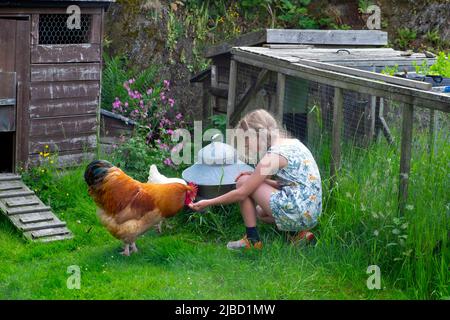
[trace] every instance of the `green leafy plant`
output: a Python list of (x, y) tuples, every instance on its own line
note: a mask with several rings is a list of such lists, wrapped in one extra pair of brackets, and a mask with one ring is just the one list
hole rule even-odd
[(369, 12), (367, 12), (369, 7), (374, 4), (373, 1), (367, 0), (359, 0), (358, 3), (358, 12), (361, 14), (366, 14)]
[(167, 29), (167, 37), (166, 46), (169, 51), (169, 59), (170, 63), (174, 64), (175, 60), (173, 59), (173, 55), (176, 50), (179, 38), (183, 35), (184, 31), (183, 22), (179, 21), (174, 11), (170, 10), (168, 14)]
[(412, 62), (413, 67), (415, 68), (415, 72), (418, 74), (426, 75), (429, 74), (429, 67), (426, 61), (424, 59), (420, 65), (415, 61)]
[(397, 64), (393, 65), (395, 66), (389, 67), (391, 66), (387, 66), (380, 72), (383, 74), (390, 75), (392, 76), (396, 74), (399, 70), (399, 68)]
[(414, 30), (405, 27), (398, 30), (398, 37), (395, 41), (395, 42), (399, 47), (399, 48), (403, 50), (407, 49), (410, 45), (412, 41), (416, 40), (417, 36), (417, 32)]
[(441, 40), (441, 36), (440, 36), (438, 28), (433, 30), (428, 30), (425, 36), (427, 41), (431, 43), (434, 46), (438, 46)]
[(135, 79), (135, 87), (147, 88), (153, 85), (159, 68), (154, 65), (148, 67), (141, 70), (135, 70), (129, 67), (128, 62), (125, 56), (119, 55), (112, 57), (105, 53), (103, 55), (104, 65), (102, 73), (102, 88), (101, 92), (102, 96), (102, 108), (111, 111), (113, 102), (118, 98), (123, 101), (128, 96), (127, 91), (123, 89), (123, 84), (130, 79)]
[(450, 77), (450, 53), (446, 54), (445, 52), (439, 52), (436, 62), (433, 65), (429, 66), (425, 60), (419, 65), (415, 60), (413, 63), (413, 65), (415, 68), (416, 73), (424, 75), (438, 75), (444, 77)]
[(450, 78), (450, 52), (446, 55), (443, 51), (438, 54), (437, 60), (430, 68), (430, 70), (431, 74), (438, 75), (443, 76), (441, 77), (446, 77)]

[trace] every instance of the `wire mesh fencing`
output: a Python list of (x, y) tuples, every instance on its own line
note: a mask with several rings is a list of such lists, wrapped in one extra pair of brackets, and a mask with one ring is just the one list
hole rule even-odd
[[(419, 191), (413, 185), (432, 170), (438, 171), (449, 166), (440, 159), (448, 159), (449, 145), (449, 117), (448, 113), (422, 107), (413, 106), (413, 123), (407, 125), (412, 131), (412, 141), (411, 154), (403, 166), (407, 165), (412, 169), (408, 177), (400, 174), (404, 104), (391, 97), (374, 96), (367, 93), (342, 89), (342, 122), (339, 134), (339, 159), (333, 159), (333, 134), (336, 93), (336, 87), (322, 83), (306, 80), (299, 77), (287, 75), (281, 89), (277, 73), (243, 63), (237, 63), (236, 105), (234, 115), (234, 123), (246, 112), (260, 108), (268, 110), (278, 118), (286, 131), (303, 142), (313, 153), (321, 169), (326, 188), (333, 163), (338, 160), (340, 186), (347, 178), (360, 185), (371, 183), (366, 192), (380, 195), (384, 192), (383, 204), (392, 206), (393, 210), (400, 205), (398, 197), (401, 187), (407, 194), (407, 188), (411, 191), (406, 197), (410, 200), (403, 204), (408, 209)], [(448, 183), (448, 175), (443, 174), (438, 184)]]

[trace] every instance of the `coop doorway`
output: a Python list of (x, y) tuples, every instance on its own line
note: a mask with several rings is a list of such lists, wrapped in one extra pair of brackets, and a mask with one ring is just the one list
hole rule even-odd
[(0, 156), (0, 173), (9, 173), (14, 171), (14, 132), (0, 132), (0, 145), (2, 152), (2, 156)]

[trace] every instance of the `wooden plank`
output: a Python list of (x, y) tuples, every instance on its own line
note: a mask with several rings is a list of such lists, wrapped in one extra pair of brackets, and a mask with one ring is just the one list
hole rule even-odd
[(436, 111), (430, 108), (429, 113), (429, 130), (428, 145), (428, 149), (430, 157), (431, 158), (433, 157), (436, 149), (436, 139), (437, 131), (439, 130), (436, 130), (437, 126), (437, 122), (438, 120)]
[[(84, 162), (93, 160), (96, 158), (96, 154), (95, 149), (89, 149), (85, 150), (74, 150), (62, 152), (58, 154), (57, 162), (55, 163), (57, 167), (61, 168), (74, 167)], [(40, 165), (41, 157), (37, 154), (30, 154), (29, 158), (31, 164), (36, 165)]]
[(39, 14), (37, 13), (31, 15), (31, 44), (33, 45), (37, 45), (39, 42)]
[(29, 115), (28, 111), (30, 91), (29, 92), (30, 70), (30, 44), (31, 24), (31, 20), (17, 20), (16, 49), (15, 58), (15, 62), (17, 77), (17, 93), (16, 116), (17, 121), (16, 132), (16, 153), (15, 151), (14, 159), (16, 166), (20, 163), (26, 167), (27, 165), (29, 126)]
[(375, 135), (375, 127), (376, 115), (377, 97), (375, 96), (370, 96), (371, 101), (370, 104), (370, 121), (369, 136), (369, 140), (370, 140), (374, 139)]
[(68, 233), (68, 234), (61, 235), (51, 236), (46, 237), (37, 239), (36, 241), (45, 243), (46, 242), (59, 241), (68, 239), (72, 239), (73, 237), (72, 233)]
[(264, 83), (267, 79), (270, 73), (267, 69), (262, 69), (259, 73), (256, 80), (255, 81), (246, 91), (240, 102), (237, 104), (231, 117), (231, 124), (234, 125), (238, 120), (245, 108), (253, 97), (254, 97)]
[(288, 44), (263, 44), (264, 49), (265, 48), (276, 49), (311, 49), (315, 47), (311, 45), (310, 45)]
[(450, 112), (450, 96), (405, 87), (393, 84), (383, 83), (379, 81), (339, 73), (308, 66), (294, 64), (277, 59), (253, 54), (235, 48), (232, 49), (233, 57), (236, 61), (258, 67), (263, 68), (308, 80), (359, 92), (364, 92), (369, 94), (396, 100), (400, 102), (413, 103), (427, 108), (431, 108), (446, 112)]
[(91, 16), (91, 28), (90, 43), (101, 44), (102, 40), (102, 15), (100, 14), (96, 14)]
[(289, 29), (267, 29), (266, 43), (279, 43), (302, 44), (325, 45), (356, 45), (360, 46), (367, 45), (375, 45), (382, 46), (387, 45), (388, 38), (387, 37), (387, 32), (376, 30), (311, 30)]
[(78, 135), (73, 137), (68, 137), (63, 135), (51, 136), (44, 140), (40, 137), (31, 136), (29, 142), (29, 147), (30, 153), (38, 153), (44, 151), (47, 144), (50, 148), (51, 152), (57, 152), (74, 150), (87, 149), (91, 149), (96, 147), (97, 141), (96, 133), (94, 130), (91, 134), (83, 136)]
[(85, 133), (91, 133), (95, 131), (97, 127), (97, 120), (95, 115), (88, 115), (86, 116), (74, 116), (62, 117), (48, 118), (32, 119), (30, 127), (30, 136), (34, 136), (63, 135), (69, 136), (78, 135)]
[(32, 82), (30, 88), (30, 94), (31, 100), (40, 99), (51, 99), (68, 98), (91, 97), (95, 97), (99, 96), (100, 85), (98, 81), (71, 81), (69, 82)]
[(16, 181), (21, 179), (21, 176), (19, 175), (7, 173), (6, 174), (2, 173), (1, 175), (0, 173), (0, 182), (7, 181)]
[(29, 112), (31, 118), (42, 118), (47, 117), (66, 116), (70, 113), (72, 115), (79, 115), (96, 114), (98, 105), (98, 97), (92, 96), (94, 97), (80, 97), (75, 99), (71, 98), (53, 99), (44, 99), (34, 100), (30, 101)]
[(320, 68), (326, 70), (333, 71), (365, 78), (368, 79), (372, 79), (386, 82), (387, 83), (397, 84), (402, 86), (414, 88), (421, 90), (431, 90), (432, 85), (430, 83), (397, 77), (378, 73), (369, 71), (360, 70), (344, 66), (341, 66), (333, 64), (315, 61), (305, 59), (301, 59), (295, 64), (300, 64)]
[[(102, 86), (100, 86), (100, 91), (98, 97), (98, 105), (96, 115), (96, 119), (97, 123), (96, 132), (97, 142), (99, 141), (100, 141), (101, 125), (101, 104), (102, 90)], [(100, 29), (100, 43), (102, 42), (103, 34), (104, 36), (105, 24), (105, 10), (101, 10)], [(104, 45), (100, 44), (100, 66), (103, 66), (104, 62), (103, 61), (103, 46)], [(98, 142), (97, 144), (96, 150), (96, 155), (98, 159), (99, 157), (100, 149), (99, 144)], [(100, 85), (102, 82), (102, 73), (100, 73)]]
[(0, 192), (12, 190), (22, 189), (22, 186), (16, 181), (12, 181), (14, 182), (4, 182), (0, 183)]
[(44, 81), (70, 81), (93, 80), (100, 80), (100, 72), (101, 72), (99, 63), (75, 63), (71, 64), (35, 64), (31, 65), (31, 82)]
[(31, 48), (31, 61), (33, 64), (46, 63), (61, 63), (84, 62), (101, 62), (100, 49), (100, 44), (59, 44), (57, 45), (33, 45)]
[(15, 42), (16, 36), (16, 20), (0, 19), (0, 42), (3, 46), (5, 43), (9, 50), (3, 50), (5, 49), (0, 50), (0, 70), (3, 72), (15, 72), (15, 56), (14, 58), (15, 53), (16, 41)]
[(36, 197), (32, 198), (18, 197), (14, 198), (12, 198), (5, 200), (6, 205), (11, 208), (21, 207), (25, 207), (31, 205), (35, 205), (39, 204), (39, 202)]
[(10, 190), (8, 191), (4, 191), (0, 193), (0, 199), (10, 198), (21, 197), (29, 196), (34, 195), (34, 192), (33, 192), (29, 190)]
[(333, 118), (332, 137), (330, 169), (330, 189), (332, 190), (336, 183), (337, 178), (337, 174), (340, 167), (341, 155), (341, 145), (340, 143), (341, 139), (341, 135), (343, 116), (343, 91), (341, 88), (335, 87), (333, 111)]
[(211, 65), (211, 87), (218, 87), (218, 67), (215, 65)]
[(286, 76), (282, 73), (277, 73), (277, 83), (276, 92), (277, 100), (275, 113), (274, 115), (279, 124), (282, 124), (284, 109), (285, 96), (286, 86)]
[(16, 93), (16, 73), (14, 72), (2, 72), (0, 67), (0, 99), (10, 99), (14, 100), (13, 104), (15, 105)]
[(64, 235), (70, 233), (70, 232), (68, 229), (64, 228), (50, 228), (48, 229), (38, 230), (31, 232), (31, 235), (33, 239), (41, 238), (46, 237), (58, 235)]
[(230, 64), (230, 72), (229, 87), (227, 105), (227, 127), (229, 128), (231, 125), (231, 121), (230, 121), (235, 109), (236, 102), (237, 84), (237, 62), (233, 59), (231, 59)]
[(265, 30), (261, 31), (257, 31), (245, 34), (229, 41), (218, 44), (207, 48), (204, 54), (206, 58), (209, 58), (223, 54), (229, 53), (232, 47), (239, 46), (250, 46), (260, 44), (266, 41), (266, 34)]
[(25, 207), (21, 208), (20, 207), (11, 209), (7, 211), (8, 216), (21, 214), (20, 215), (24, 214), (33, 213), (50, 211), (52, 209), (48, 206), (46, 206), (41, 203), (39, 204)]
[(18, 228), (23, 231), (28, 231), (43, 230), (51, 228), (61, 228), (66, 226), (66, 223), (62, 221), (56, 220), (53, 220), (49, 221), (45, 221), (32, 223), (22, 224)]
[(24, 224), (41, 222), (54, 220), (54, 215), (50, 212), (45, 212), (41, 213), (34, 213), (18, 215), (16, 217), (20, 223)]
[(402, 129), (401, 144), (400, 167), (399, 190), (399, 208), (401, 213), (403, 213), (407, 202), (408, 196), (408, 184), (410, 172), (411, 152), (412, 139), (413, 121), (413, 113), (414, 107), (410, 104), (404, 104), (402, 107)]

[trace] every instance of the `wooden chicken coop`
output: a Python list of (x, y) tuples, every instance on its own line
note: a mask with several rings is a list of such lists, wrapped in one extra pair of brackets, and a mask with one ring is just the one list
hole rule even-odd
[[(0, 143), (4, 154), (0, 163), (0, 172), (15, 172), (19, 166), (39, 162), (39, 154), (48, 145), (50, 152), (58, 152), (60, 165), (64, 166), (76, 164), (85, 157), (92, 157), (97, 147), (97, 138), (99, 131), (102, 48), (102, 40), (104, 13), (112, 1), (108, 0), (58, 1), (47, 0), (43, 1), (34, 0), (12, 1), (0, 0)], [(74, 19), (69, 26), (69, 17), (74, 13), (73, 4), (79, 8), (78, 22)]]
[[(285, 73), (281, 76), (275, 71), (280, 64), (308, 63), (314, 68), (324, 68), (325, 63), (331, 72), (334, 65), (356, 70), (380, 72), (387, 67), (396, 68), (400, 71), (410, 71), (414, 69), (413, 63), (421, 64), (424, 60), (430, 66), (436, 59), (426, 57), (423, 53), (409, 54), (386, 47), (388, 40), (387, 33), (379, 30), (300, 30), (266, 29), (250, 33), (224, 43), (207, 48), (205, 56), (212, 60), (210, 69), (192, 78), (191, 81), (203, 82), (204, 93), (210, 96), (203, 105), (205, 118), (213, 114), (226, 114), (230, 125), (234, 125), (241, 116), (252, 109), (261, 108), (271, 111), (289, 132), (303, 141), (310, 139), (314, 131), (310, 110), (313, 105), (317, 105), (320, 109), (323, 125), (331, 130), (333, 108), (334, 90), (332, 86)], [(345, 91), (344, 96), (344, 136), (348, 138), (357, 138), (364, 143), (376, 128), (383, 129), (383, 119), (378, 117), (383, 100), (373, 98), (368, 92)], [(232, 58), (244, 55), (250, 60), (265, 60), (260, 64), (238, 61), (232, 62)], [(236, 73), (231, 76), (237, 78), (232, 91), (230, 85), (230, 69)], [(230, 94), (235, 90), (236, 103), (230, 108)]]
[[(59, 166), (69, 166), (77, 163), (85, 157), (93, 157), (96, 151), (99, 132), (102, 47), (102, 40), (104, 13), (111, 1), (102, 0), (92, 1), (39, 1), (35, 0), (11, 1), (0, 0), (0, 144), (3, 154), (0, 160), (0, 210), (27, 239), (46, 242), (73, 238), (72, 234), (63, 221), (53, 214), (52, 209), (41, 201), (30, 188), (23, 183), (20, 176), (15, 174), (19, 167), (41, 161), (40, 152), (58, 153)], [(69, 17), (74, 14), (74, 19), (69, 24)]]

